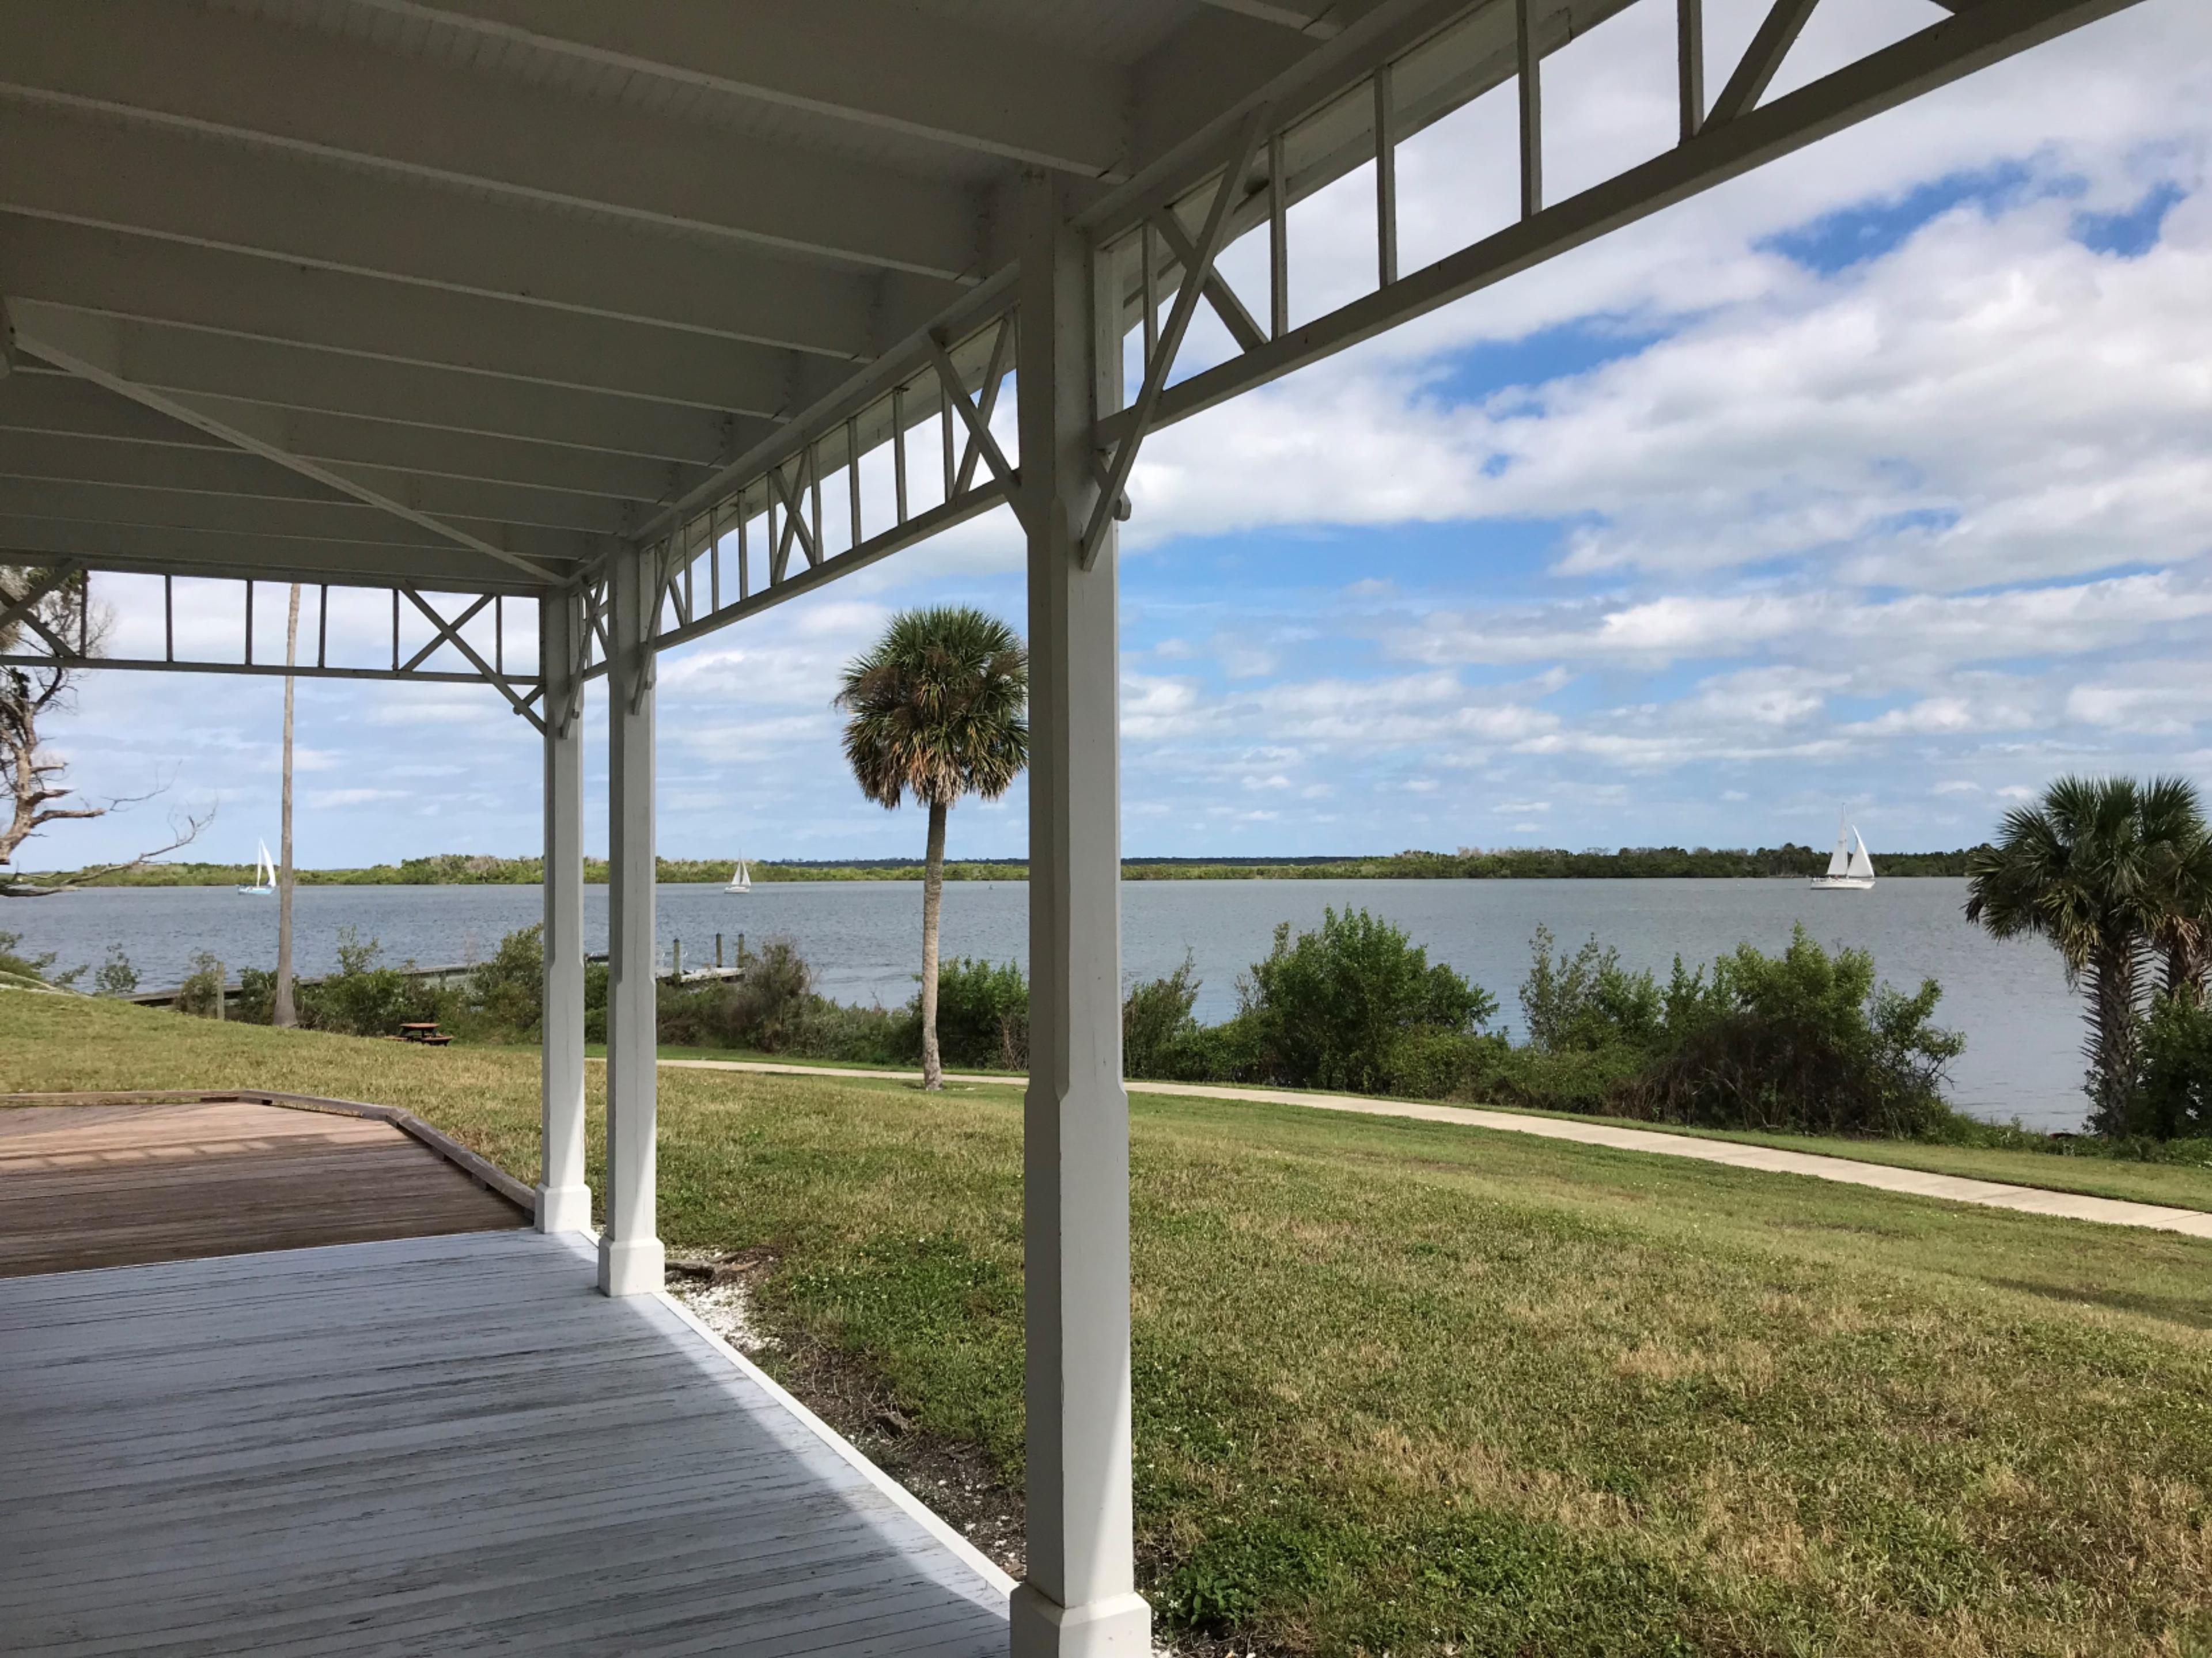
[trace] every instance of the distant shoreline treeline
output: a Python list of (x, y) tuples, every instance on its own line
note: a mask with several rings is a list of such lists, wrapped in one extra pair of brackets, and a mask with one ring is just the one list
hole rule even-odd
[[(1125, 880), (1230, 879), (1805, 878), (1825, 870), (1828, 853), (1809, 847), (1789, 844), (1756, 850), (1638, 847), (1612, 851), (1523, 848), (1440, 853), (1410, 851), (1383, 856), (1219, 859), (1163, 858), (1124, 859)], [(448, 853), (356, 869), (298, 870), (300, 885), (527, 885), (542, 880), (542, 860)], [(837, 861), (789, 860), (750, 864), (754, 882), (920, 880), (920, 863), (891, 859)], [(123, 872), (99, 883), (109, 886), (221, 886), (246, 884), (253, 875), (250, 865), (175, 862)], [(1881, 876), (1963, 877), (1970, 850), (1886, 853), (1878, 862)], [(657, 866), (661, 883), (718, 883), (726, 881), (733, 859), (662, 859)], [(948, 861), (944, 876), (950, 881), (1026, 880), (1026, 859)], [(604, 884), (608, 876), (605, 861), (586, 859), (586, 882)], [(16, 878), (30, 884), (64, 882), (67, 874), (25, 874)]]

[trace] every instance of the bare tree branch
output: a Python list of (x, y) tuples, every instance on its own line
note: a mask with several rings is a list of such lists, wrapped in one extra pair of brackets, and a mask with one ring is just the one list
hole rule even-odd
[[(14, 882), (0, 887), (0, 896), (18, 897), (53, 896), (86, 887), (108, 876), (139, 868), (194, 842), (216, 817), (214, 807), (201, 814), (180, 813), (171, 816), (172, 838), (167, 844), (142, 853), (130, 859), (75, 872), (68, 880), (52, 886)], [(64, 815), (90, 817), (104, 815), (104, 809)]]
[[(49, 665), (0, 669), (0, 778), (7, 790), (7, 811), (0, 818), (0, 866), (9, 865), (19, 847), (48, 824), (99, 818), (167, 791), (166, 779), (143, 795), (114, 797), (101, 802), (83, 799), (64, 782), (68, 764), (42, 747), (40, 718), (70, 708), (76, 670), (84, 660), (99, 653), (112, 627), (112, 613), (92, 604), (86, 573), (69, 567), (0, 566), (0, 653), (15, 650), (27, 630), (52, 647), (58, 659)], [(50, 886), (16, 883), (0, 885), (0, 896), (33, 896), (66, 891), (165, 856), (195, 841), (215, 815), (172, 817), (172, 841), (128, 860), (80, 873), (64, 884)], [(73, 634), (79, 642), (74, 655), (64, 641)]]

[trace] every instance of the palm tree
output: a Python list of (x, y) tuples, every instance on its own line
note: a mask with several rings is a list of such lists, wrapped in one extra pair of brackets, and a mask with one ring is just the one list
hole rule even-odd
[(1026, 765), (1028, 664), (1022, 641), (1005, 622), (969, 606), (946, 606), (903, 612), (893, 618), (879, 642), (848, 665), (835, 705), (850, 714), (844, 732), (844, 750), (864, 794), (890, 810), (908, 795), (928, 808), (921, 987), (923, 1087), (937, 1090), (943, 1081), (936, 1023), (939, 926), (947, 811), (955, 800), (971, 792), (988, 800), (1001, 797)]
[(2064, 777), (2053, 781), (2039, 803), (2008, 812), (1996, 843), (1979, 848), (1969, 861), (1966, 916), (2001, 938), (2033, 934), (2048, 938), (2060, 951), (2070, 987), (2087, 988), (2090, 1092), (2096, 1102), (2095, 1126), (2108, 1129), (2123, 1121), (2135, 1066), (2140, 1016), (2152, 967), (2162, 963), (2166, 993), (2193, 998), (2203, 980), (2212, 907), (2212, 844), (2194, 786), (2179, 778), (2158, 778), (2142, 785), (2131, 779)]

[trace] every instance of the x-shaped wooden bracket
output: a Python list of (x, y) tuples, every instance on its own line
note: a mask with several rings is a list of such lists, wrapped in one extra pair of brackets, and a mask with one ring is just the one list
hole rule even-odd
[(542, 735), (546, 730), (545, 721), (532, 705), (537, 699), (538, 690), (526, 698), (516, 693), (507, 682), (460, 634), (459, 629), (492, 602), (489, 595), (480, 597), (457, 618), (448, 622), (410, 584), (399, 589), (435, 629), (433, 639), (404, 665), (402, 671), (411, 671), (444, 645), (451, 644), (483, 677), (506, 697), (514, 712), (527, 720)]
[[(1226, 239), (1230, 214), (1241, 190), (1243, 179), (1272, 117), (1264, 106), (1250, 112), (1237, 128), (1225, 158), (1225, 165), (1198, 238), (1177, 251), (1185, 268), (1168, 320), (1148, 358), (1144, 381), (1123, 438), (1104, 459), (1101, 491), (1078, 545), (1079, 563), (1086, 570), (1094, 566), (1109, 523), (1116, 519), (1137, 452), (1152, 423), (1182, 345), (1202, 296), (1208, 293), (1216, 259)], [(1242, 311), (1231, 294), (1228, 302)]]
[(1004, 356), (1012, 336), (1012, 316), (1001, 319), (981, 390), (984, 400), (981, 409), (967, 392), (944, 341), (933, 331), (927, 336), (927, 347), (945, 396), (968, 431), (967, 446), (956, 476), (953, 499), (966, 492), (978, 455), (987, 463), (1026, 531), (1033, 530), (1029, 513), (1019, 490), (1018, 477), (988, 427), (1004, 369)]

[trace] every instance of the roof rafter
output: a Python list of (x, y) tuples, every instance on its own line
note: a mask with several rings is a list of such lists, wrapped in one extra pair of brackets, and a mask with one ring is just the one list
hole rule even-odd
[(339, 493), (429, 531), (453, 544), (521, 571), (539, 581), (550, 582), (561, 579), (546, 568), (325, 467), (285, 451), (278, 443), (243, 427), (220, 422), (175, 398), (128, 379), (116, 365), (115, 344), (95, 328), (76, 328), (62, 337), (29, 333), (19, 328), (19, 342), (23, 353), (195, 427), (210, 434), (324, 483)]

